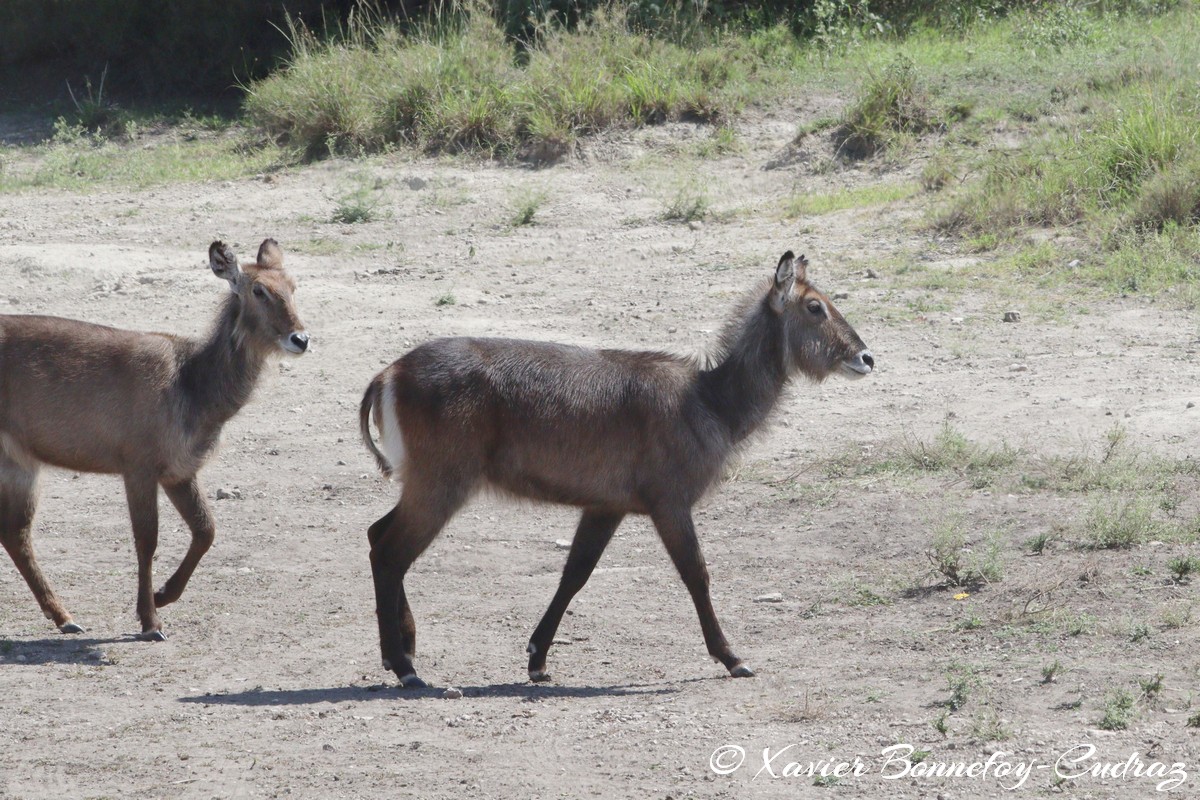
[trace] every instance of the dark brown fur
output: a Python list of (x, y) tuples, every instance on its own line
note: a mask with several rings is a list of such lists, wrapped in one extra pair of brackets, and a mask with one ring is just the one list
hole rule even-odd
[[(229, 282), (234, 292), (223, 302), (209, 337), (199, 341), (167, 334), (134, 332), (56, 317), (0, 315), (0, 538), (46, 615), (65, 632), (80, 632), (37, 566), (31, 543), (38, 471), (43, 464), (79, 471), (123, 475), (139, 563), (138, 612), (144, 638), (163, 638), (157, 608), (179, 599), (195, 567), (214, 539), (213, 518), (195, 476), (216, 445), (221, 428), (248, 400), (268, 356), (284, 351), (303, 352), (308, 339), (293, 303), (294, 282), (283, 269), (281, 248), (270, 238), (262, 243), (256, 263), (239, 268), (233, 252), (220, 241), (210, 245), (210, 267)], [(191, 530), (192, 543), (180, 566), (159, 592), (153, 592), (151, 565), (157, 542), (157, 490), (160, 484)]]
[[(805, 260), (786, 253), (773, 279), (737, 312), (707, 370), (691, 360), (662, 353), (588, 349), (557, 344), (495, 339), (441, 339), (419, 346), (373, 378), (363, 399), (359, 422), (368, 447), (385, 472), (396, 471), (404, 484), (399, 504), (369, 529), (382, 657), (406, 685), (421, 685), (411, 665), (416, 629), (403, 589), (403, 576), (448, 520), (476, 490), (486, 485), (521, 497), (576, 506), (584, 509), (557, 594), (530, 640), (529, 672), (532, 679), (543, 680), (546, 654), (568, 602), (585, 583), (624, 514), (649, 514), (695, 602), (709, 652), (735, 676), (753, 674), (727, 645), (709, 601), (709, 578), (693, 527), (690, 508), (717, 479), (730, 453), (765, 421), (794, 372), (819, 380), (838, 370), (866, 375), (874, 363), (869, 351), (829, 300), (806, 281)], [(382, 451), (369, 436), (371, 416), (381, 431)]]

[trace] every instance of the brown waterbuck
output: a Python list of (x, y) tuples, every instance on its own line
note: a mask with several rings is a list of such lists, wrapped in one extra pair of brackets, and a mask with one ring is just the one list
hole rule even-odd
[[(214, 449), (222, 426), (246, 404), (269, 356), (283, 352), (301, 354), (307, 349), (309, 338), (293, 304), (294, 282), (283, 268), (283, 252), (273, 238), (262, 242), (255, 263), (239, 267), (234, 251), (218, 240), (209, 247), (210, 269), (232, 287), (206, 340), (195, 340), (167, 334), (133, 332), (56, 317), (0, 315), (0, 539), (45, 613), (65, 634), (82, 632), (41, 573), (32, 549), (31, 530), (36, 504), (36, 481), (41, 465), (123, 476), (138, 562), (137, 612), (142, 628), (139, 639), (164, 639), (157, 609), (177, 600), (215, 535), (214, 521), (196, 474)], [(193, 538), (180, 566), (158, 592), (153, 591), (152, 562), (158, 539), (158, 489), (160, 485), (189, 527)]]
[[(530, 680), (546, 680), (546, 655), (568, 604), (585, 584), (625, 514), (648, 514), (695, 603), (708, 652), (736, 677), (753, 676), (752, 670), (731, 650), (716, 619), (709, 593), (709, 576), (694, 530), (691, 508), (720, 475), (728, 456), (767, 419), (790, 378), (798, 372), (818, 382), (834, 373), (860, 378), (873, 370), (873, 356), (831, 302), (806, 279), (807, 261), (788, 252), (780, 260), (773, 276), (736, 311), (707, 369), (689, 359), (657, 352), (602, 350), (527, 341), (467, 338), (440, 339), (417, 347), (374, 377), (361, 403), (360, 426), (364, 441), (385, 474), (395, 473), (403, 483), (400, 502), (368, 530), (383, 666), (394, 671), (403, 686), (425, 686), (414, 670), (415, 624), (402, 584), (408, 569), (473, 492), (485, 486), (520, 497), (578, 506), (582, 512), (559, 587), (528, 644)], [(370, 436), (371, 419), (381, 434), (379, 447)]]

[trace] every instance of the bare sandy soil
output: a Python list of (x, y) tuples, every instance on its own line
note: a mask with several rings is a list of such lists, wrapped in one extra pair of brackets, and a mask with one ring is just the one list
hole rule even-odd
[[(225, 289), (206, 267), (207, 243), (221, 237), (247, 259), (266, 235), (282, 243), (314, 343), (309, 355), (281, 362), (225, 432), (221, 449), (202, 475), (218, 519), (218, 539), (180, 602), (164, 610), (165, 644), (134, 642), (135, 558), (119, 479), (47, 470), (34, 540), (43, 567), (86, 634), (58, 635), (6, 558), (0, 565), (0, 798), (456, 797), (815, 797), (964, 798), (1008, 796), (1143, 797), (1200, 793), (1200, 730), (1185, 723), (1197, 711), (1200, 665), (1194, 587), (1168, 581), (1167, 558), (1198, 549), (1152, 542), (1130, 550), (1089, 551), (1069, 543), (1088, 508), (1087, 496), (973, 485), (954, 473), (902, 477), (837, 470), (934, 437), (947, 419), (971, 441), (1019, 448), (1031, 458), (1098, 452), (1115, 423), (1124, 425), (1131, 447), (1174, 460), (1193, 454), (1200, 435), (1198, 332), (1193, 314), (1144, 299), (1089, 299), (971, 280), (974, 259), (919, 228), (927, 198), (786, 221), (779, 211), (790, 194), (913, 179), (919, 164), (827, 168), (820, 141), (791, 152), (794, 127), (815, 109), (798, 108), (744, 125), (741, 152), (703, 161), (690, 155), (709, 132), (683, 125), (604, 138), (565, 163), (541, 170), (400, 157), (330, 162), (247, 180), (131, 191), (0, 195), (0, 309), (55, 314), (130, 328), (203, 334)], [(719, 616), (734, 647), (759, 676), (735, 681), (707, 658), (691, 601), (646, 520), (628, 518), (560, 630), (544, 686), (526, 683), (524, 645), (557, 585), (575, 512), (480, 497), (450, 524), (407, 581), (419, 631), (418, 670), (436, 688), (405, 692), (380, 668), (365, 531), (397, 498), (358, 440), (355, 411), (368, 378), (415, 344), (438, 335), (501, 335), (697, 354), (711, 344), (732, 304), (790, 248), (809, 255), (811, 271), (873, 350), (879, 368), (867, 381), (793, 385), (775, 418), (696, 513)], [(959, 600), (932, 575), (925, 551), (946, 519), (975, 541), (1001, 531), (1004, 578)], [(1127, 730), (1100, 730), (1106, 695), (1159, 674), (1162, 691), (1139, 698)], [(188, 544), (183, 523), (164, 501), (157, 576), (168, 575)], [(379, 198), (373, 222), (330, 223), (338, 199), (361, 184)], [(663, 221), (663, 210), (683, 193), (708, 197), (713, 213), (701, 224)], [(918, 771), (974, 765), (975, 776), (902, 775), (905, 744), (929, 753)], [(860, 773), (818, 786), (809, 770), (858, 761)], [(969, 700), (952, 713), (946, 708), (954, 675), (968, 675)], [(1034, 557), (1023, 541), (1056, 530), (1067, 540)], [(533, 225), (509, 225), (517, 205), (540, 195)], [(951, 290), (923, 288), (912, 266), (953, 279)], [(1083, 634), (1033, 623), (1066, 615), (1087, 621)], [(1184, 492), (1177, 515), (1196, 514), (1195, 492)], [(1043, 684), (1042, 668), (1058, 661), (1061, 674)]]

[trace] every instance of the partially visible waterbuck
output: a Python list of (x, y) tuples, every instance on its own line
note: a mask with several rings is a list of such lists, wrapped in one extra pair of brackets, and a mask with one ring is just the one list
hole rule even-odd
[[(373, 378), (361, 403), (360, 422), (363, 439), (385, 474), (396, 473), (404, 484), (398, 504), (368, 529), (383, 664), (406, 686), (424, 686), (414, 671), (415, 625), (402, 583), (408, 569), (473, 492), (485, 485), (521, 497), (572, 505), (583, 509), (558, 590), (528, 643), (530, 680), (546, 680), (546, 655), (568, 603), (585, 584), (625, 514), (648, 514), (695, 602), (708, 652), (738, 678), (754, 673), (729, 647), (716, 618), (709, 595), (709, 577), (694, 528), (690, 509), (719, 476), (730, 453), (764, 422), (795, 372), (819, 381), (835, 373), (859, 378), (873, 371), (873, 356), (831, 302), (806, 279), (807, 261), (788, 252), (780, 259), (774, 275), (735, 312), (707, 369), (689, 359), (657, 352), (602, 350), (527, 341), (464, 338), (442, 339), (420, 345)], [(380, 432), (381, 448), (370, 437), (371, 418)]]
[[(294, 305), (295, 282), (283, 268), (283, 252), (273, 239), (264, 240), (259, 249), (256, 262), (239, 267), (234, 251), (218, 240), (209, 246), (210, 269), (232, 287), (207, 338), (198, 341), (169, 334), (133, 332), (56, 317), (0, 315), (0, 538), (45, 613), (65, 634), (82, 632), (45, 579), (35, 559), (31, 539), (39, 468), (44, 464), (85, 472), (116, 473), (123, 475), (138, 561), (137, 613), (142, 627), (140, 639), (164, 639), (157, 609), (177, 600), (215, 535), (213, 518), (196, 475), (215, 447), (222, 426), (246, 404), (269, 356), (283, 352), (301, 354), (310, 341)], [(153, 591), (152, 564), (158, 537), (157, 489), (161, 486), (192, 532), (191, 544), (179, 567), (158, 592)]]

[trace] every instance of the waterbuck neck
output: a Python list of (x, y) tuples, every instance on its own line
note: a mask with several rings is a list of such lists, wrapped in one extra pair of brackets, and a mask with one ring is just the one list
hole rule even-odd
[(250, 341), (238, 327), (241, 300), (236, 296), (230, 296), (223, 303), (212, 331), (206, 340), (199, 341), (180, 366), (179, 383), (186, 412), (184, 418), (190, 421), (193, 430), (215, 429), (220, 427), (237, 413), (249, 400), (266, 360), (266, 353)]
[(700, 373), (699, 381), (702, 395), (714, 414), (728, 426), (732, 443), (741, 442), (763, 424), (778, 401), (789, 378), (783, 320), (769, 309), (765, 300), (756, 304), (752, 310), (731, 322), (721, 337), (721, 344), (713, 359), (717, 366)]

